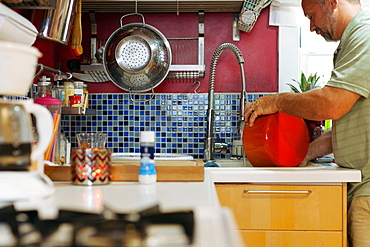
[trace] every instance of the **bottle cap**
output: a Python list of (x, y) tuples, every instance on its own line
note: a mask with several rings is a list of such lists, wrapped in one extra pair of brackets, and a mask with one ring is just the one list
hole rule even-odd
[(43, 77), (39, 79), (38, 84), (40, 86), (46, 86), (51, 84), (51, 79), (45, 76), (41, 76)]
[(153, 131), (142, 131), (140, 134), (140, 142), (144, 143), (147, 142), (155, 142), (155, 132)]
[(75, 81), (74, 84), (75, 87), (79, 87), (83, 88), (84, 84), (84, 82), (80, 81)]
[(69, 95), (69, 100), (81, 100), (81, 96), (79, 95), (71, 95), (70, 97)]

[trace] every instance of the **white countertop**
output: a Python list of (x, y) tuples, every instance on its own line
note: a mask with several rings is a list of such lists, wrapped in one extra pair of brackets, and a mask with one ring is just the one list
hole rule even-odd
[(201, 182), (160, 182), (150, 185), (143, 185), (136, 182), (113, 182), (109, 185), (90, 186), (78, 185), (73, 185), (67, 182), (55, 182), (56, 197), (56, 203), (59, 209), (93, 212), (102, 212), (105, 206), (116, 212), (125, 213), (137, 212), (158, 204), (162, 212), (170, 212), (186, 210), (193, 210), (195, 217), (195, 243), (191, 246), (198, 247), (239, 247), (243, 246), (241, 239), (235, 230), (237, 227), (233, 215), (229, 209), (220, 206), (216, 191), (209, 172), (205, 172), (205, 179)]
[(340, 168), (335, 165), (324, 165), (322, 166), (298, 167), (281, 168), (283, 167), (229, 167), (225, 168), (219, 167), (205, 168), (204, 181), (200, 182), (158, 182), (152, 185), (142, 185), (136, 182), (115, 182), (109, 185), (93, 186), (77, 186), (67, 182), (55, 182), (57, 204), (59, 208), (74, 210), (82, 209), (95, 212), (102, 212), (104, 205), (115, 210), (125, 212), (137, 211), (158, 204), (162, 210), (166, 211), (187, 209), (191, 209), (195, 207), (207, 207), (220, 208), (219, 202), (215, 188), (214, 183), (330, 183), (357, 182), (361, 181), (361, 171), (359, 170)]
[[(67, 210), (94, 213), (103, 213), (106, 208), (118, 213), (135, 213), (158, 205), (161, 212), (172, 212), (193, 211), (195, 223), (194, 242), (190, 245), (185, 246), (198, 247), (243, 247), (242, 241), (236, 230), (237, 226), (232, 213), (230, 209), (220, 206), (216, 191), (209, 172), (206, 172), (204, 181), (198, 182), (159, 182), (149, 185), (143, 185), (136, 182), (113, 182), (108, 185), (95, 185), (91, 186), (83, 185), (74, 185), (70, 182), (56, 182), (52, 183), (53, 193), (42, 197), (25, 202), (21, 201), (15, 205), (17, 210), (30, 210), (37, 209), (39, 213), (45, 219), (52, 219), (57, 216), (58, 210)], [(14, 243), (14, 238), (10, 237), (6, 239), (0, 238), (0, 245), (3, 246), (9, 243)], [(8, 229), (0, 224), (0, 235), (4, 234), (11, 236)]]
[(299, 167), (286, 168), (276, 167), (229, 167), (205, 168), (204, 181), (200, 182), (158, 182), (152, 185), (142, 185), (136, 182), (113, 182), (109, 185), (91, 186), (73, 185), (69, 182), (55, 182), (55, 203), (59, 209), (95, 212), (102, 212), (105, 206), (117, 212), (124, 213), (137, 212), (158, 204), (161, 211), (166, 212), (186, 210), (193, 210), (196, 217), (196, 229), (197, 242), (191, 246), (206, 247), (242, 246), (240, 237), (235, 230), (236, 224), (230, 210), (220, 206), (214, 183), (336, 183), (361, 181), (361, 171), (336, 167), (332, 165)]
[(210, 173), (205, 172), (205, 179), (201, 182), (160, 182), (150, 185), (143, 185), (136, 182), (114, 182), (109, 185), (92, 186), (76, 185), (66, 182), (55, 182), (57, 198), (57, 203), (60, 208), (74, 210), (83, 208), (88, 211), (101, 212), (104, 205), (118, 211), (127, 212), (137, 211), (154, 205), (159, 204), (160, 208), (165, 211), (178, 210), (187, 210), (195, 207), (220, 207), (216, 191), (211, 179)]
[(353, 182), (361, 182), (361, 170), (341, 168), (334, 164), (317, 164), (306, 167), (229, 167), (225, 168), (221, 167), (211, 168), (206, 168), (210, 173), (214, 183), (330, 183)]

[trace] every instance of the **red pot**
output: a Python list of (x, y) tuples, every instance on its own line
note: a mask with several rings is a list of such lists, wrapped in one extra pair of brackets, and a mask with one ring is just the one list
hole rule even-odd
[(309, 136), (306, 124), (303, 119), (295, 117), (280, 112), (273, 114), (258, 117), (252, 127), (245, 126), (243, 133), (243, 145), (246, 156), (253, 166), (258, 167), (272, 167), (276, 166), (281, 167), (291, 167), (299, 165), (307, 153), (309, 142)]

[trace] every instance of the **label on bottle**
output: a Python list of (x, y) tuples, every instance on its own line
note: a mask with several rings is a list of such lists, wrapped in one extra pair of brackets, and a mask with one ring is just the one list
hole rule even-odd
[(76, 89), (75, 87), (74, 91), (74, 95), (78, 95), (82, 96), (83, 94), (83, 89)]
[(141, 146), (140, 149), (141, 154), (141, 158), (143, 158), (144, 154), (149, 154), (149, 158), (153, 160), (154, 160), (154, 147), (150, 146)]
[(148, 156), (144, 156), (141, 160), (141, 164), (139, 174), (142, 175), (155, 175), (156, 173), (155, 165), (154, 160), (150, 159)]

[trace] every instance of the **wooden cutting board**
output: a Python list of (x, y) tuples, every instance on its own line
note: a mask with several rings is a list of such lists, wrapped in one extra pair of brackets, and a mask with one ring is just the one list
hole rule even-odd
[[(204, 168), (203, 161), (199, 160), (156, 160), (157, 182), (187, 182), (204, 181)], [(140, 166), (140, 160), (124, 160), (126, 161), (113, 162), (112, 169), (112, 181), (137, 182), (138, 180), (138, 174)], [(49, 166), (45, 165), (44, 173), (53, 181), (71, 181), (71, 166)]]

